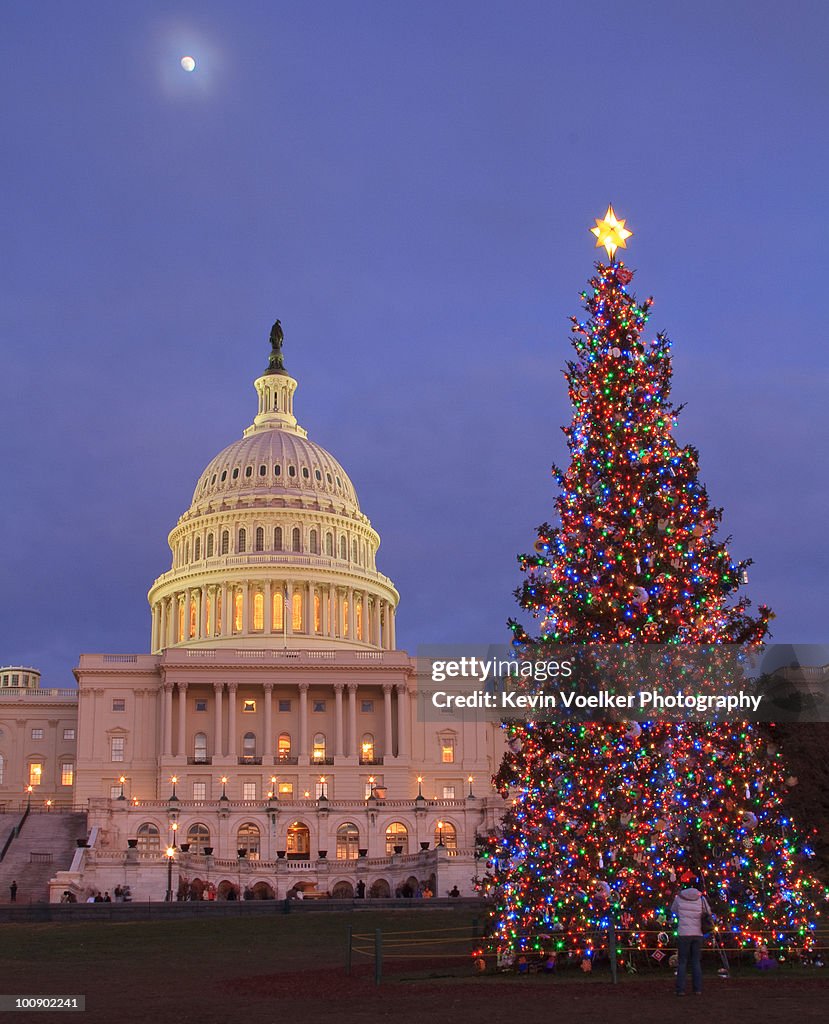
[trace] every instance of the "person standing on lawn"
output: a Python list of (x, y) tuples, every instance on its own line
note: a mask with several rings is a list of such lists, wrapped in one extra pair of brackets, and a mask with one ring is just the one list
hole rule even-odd
[(701, 957), (703, 932), (702, 923), (703, 914), (711, 914), (707, 900), (700, 890), (692, 886), (679, 892), (672, 903), (671, 914), (677, 916), (678, 950), (678, 963), (676, 981), (676, 994), (684, 997), (687, 969), (690, 963), (693, 990), (696, 995), (700, 995), (702, 986)]

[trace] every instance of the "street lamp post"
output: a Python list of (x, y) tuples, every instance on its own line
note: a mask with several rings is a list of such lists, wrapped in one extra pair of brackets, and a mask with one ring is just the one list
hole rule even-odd
[(124, 788), (126, 780), (125, 776), (121, 775), (118, 780), (120, 785), (120, 793), (118, 799), (119, 801), (123, 801), (127, 798), (125, 798)]
[(473, 786), (473, 776), (469, 774), (468, 779), (469, 788), (468, 799), (474, 799)]
[(166, 902), (172, 902), (173, 898), (172, 885), (172, 875), (173, 861), (175, 853), (175, 847), (172, 845), (166, 849), (165, 854), (167, 858), (167, 883)]
[(438, 830), (439, 841), (437, 845), (440, 847), (444, 847), (443, 836), (443, 829), (444, 823), (441, 819), (437, 824)]

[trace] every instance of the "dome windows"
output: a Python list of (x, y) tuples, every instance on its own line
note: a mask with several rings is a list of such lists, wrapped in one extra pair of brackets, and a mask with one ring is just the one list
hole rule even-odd
[(315, 479), (319, 482), (321, 482), (322, 478), (321, 470), (317, 469), (315, 471)]
[(232, 472), (232, 479), (234, 480), (238, 479), (239, 473), (239, 467), (235, 467)]
[(221, 474), (221, 482), (225, 482), (227, 478), (227, 470), (223, 470)]
[(249, 479), (250, 478), (252, 477), (253, 472), (253, 468), (252, 466), (248, 466), (245, 470), (245, 478)]
[(217, 474), (215, 472), (212, 477), (210, 482), (212, 487), (213, 486), (214, 486), (216, 482), (217, 478)]
[(332, 476), (330, 472), (327, 472), (326, 475), (327, 481), (329, 485), (333, 485)]
[(296, 467), (292, 465), (289, 465), (288, 470), (288, 476), (292, 478), (296, 477)]
[(263, 477), (267, 475), (267, 465), (263, 464), (259, 466), (259, 477)]
[(302, 476), (305, 480), (310, 479), (310, 473), (308, 468), (306, 467), (302, 467)]
[(281, 474), (281, 467), (279, 464), (275, 464), (274, 467), (274, 473), (275, 477), (279, 477)]

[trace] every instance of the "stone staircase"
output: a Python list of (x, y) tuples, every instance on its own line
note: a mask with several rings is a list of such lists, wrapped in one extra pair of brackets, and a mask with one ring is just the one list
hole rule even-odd
[(9, 903), (9, 886), (14, 879), (18, 885), (17, 902), (25, 904), (48, 901), (48, 883), (57, 871), (69, 869), (77, 846), (76, 840), (87, 836), (86, 813), (53, 812), (29, 814), (18, 836), (13, 839), (4, 859), (0, 864), (0, 902)]

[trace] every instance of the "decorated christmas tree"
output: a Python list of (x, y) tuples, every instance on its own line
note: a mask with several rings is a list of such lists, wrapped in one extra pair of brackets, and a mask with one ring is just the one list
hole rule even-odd
[[(630, 946), (648, 948), (671, 945), (668, 909), (677, 890), (694, 881), (702, 884), (716, 913), (720, 938), (728, 946), (809, 948), (824, 894), (808, 873), (809, 847), (785, 812), (786, 772), (781, 755), (760, 727), (743, 722), (637, 721), (508, 723), (508, 749), (495, 783), (512, 800), (501, 827), (487, 841), (493, 903), (492, 944), (501, 952), (558, 947), (589, 966), (612, 921)], [(520, 606), (539, 620), (539, 636), (531, 637), (512, 620), (513, 642), (522, 657), (548, 658), (562, 645), (679, 645), (750, 652), (762, 646), (772, 614), (764, 605), (754, 615), (740, 589), (747, 581), (747, 561), (735, 562), (717, 532), (721, 517), (698, 477), (698, 452), (673, 437), (679, 410), (671, 403), (671, 347), (666, 335), (647, 333), (652, 300), (639, 303), (628, 289), (634, 274), (615, 256), (631, 234), (610, 208), (592, 231), (609, 254), (582, 295), (587, 317), (573, 319), (575, 359), (567, 364), (566, 377), (574, 416), (565, 431), (571, 459), (567, 470), (552, 469), (559, 493), (555, 501), (556, 525), (542, 524), (533, 553), (519, 556), (525, 580), (517, 595)]]

